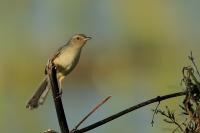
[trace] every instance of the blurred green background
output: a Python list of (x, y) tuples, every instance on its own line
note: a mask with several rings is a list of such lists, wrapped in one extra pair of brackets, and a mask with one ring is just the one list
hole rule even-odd
[[(78, 65), (75, 69), (66, 79), (63, 86), (63, 100), (67, 118), (70, 128), (73, 128), (80, 119), (98, 102), (109, 95), (112, 95), (112, 99), (107, 103), (85, 122), (82, 127), (95, 122), (105, 117), (138, 103), (158, 95), (166, 94), (182, 90), (184, 87), (180, 85), (182, 67), (189, 64), (187, 57), (192, 50), (199, 64), (200, 52), (200, 1), (189, 1), (185, 0), (177, 1), (158, 1), (128, 0), (124, 1), (116, 0), (52, 0), (0, 0), (0, 75), (0, 130), (4, 133), (38, 133), (50, 128), (59, 131), (59, 128), (52, 99), (50, 94), (44, 105), (37, 110), (29, 111), (25, 107), (27, 101), (35, 90), (43, 77), (45, 64), (48, 58), (75, 33), (82, 33), (94, 37), (84, 48), (82, 54), (81, 59)], [(161, 121), (162, 118), (156, 117), (155, 123), (154, 127), (151, 127), (152, 110), (156, 105), (154, 104), (131, 113), (103, 126), (89, 132), (93, 133), (120, 133), (122, 132), (131, 133), (135, 132), (140, 133), (171, 132), (173, 127)], [(175, 110), (182, 101), (182, 97), (162, 102), (161, 107), (167, 105)]]

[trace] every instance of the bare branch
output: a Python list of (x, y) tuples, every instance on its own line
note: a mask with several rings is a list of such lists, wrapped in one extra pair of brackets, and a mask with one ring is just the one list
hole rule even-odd
[(55, 105), (57, 115), (61, 131), (61, 133), (69, 133), (69, 130), (67, 122), (64, 111), (62, 101), (60, 95), (57, 79), (56, 72), (56, 67), (50, 62), (48, 66), (48, 71), (49, 81), (51, 85), (52, 93)]
[(160, 96), (155, 97), (157, 98), (153, 98), (151, 99), (146, 101), (131, 107), (120, 112), (106, 118), (97, 122), (86, 127), (78, 130), (73, 131), (73, 133), (83, 133), (91, 130), (96, 128), (109, 122), (122, 116), (135, 110), (148, 105), (153, 103), (165, 100), (171, 98), (182, 96), (187, 94), (187, 91), (181, 91), (183, 92), (173, 93), (168, 95)]

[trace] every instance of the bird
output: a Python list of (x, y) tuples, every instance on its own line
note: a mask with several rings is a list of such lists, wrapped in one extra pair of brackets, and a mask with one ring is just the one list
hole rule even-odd
[[(76, 34), (72, 36), (67, 43), (60, 47), (57, 51), (48, 61), (51, 60), (51, 62), (55, 65), (56, 69), (56, 74), (59, 85), (59, 88), (61, 92), (61, 85), (64, 78), (75, 68), (79, 61), (82, 49), (86, 42), (92, 38), (83, 34)], [(30, 99), (27, 103), (26, 108), (27, 108), (31, 110), (40, 107), (38, 106), (43, 104), (51, 87), (46, 69), (45, 67), (45, 75), (43, 79), (38, 88)]]

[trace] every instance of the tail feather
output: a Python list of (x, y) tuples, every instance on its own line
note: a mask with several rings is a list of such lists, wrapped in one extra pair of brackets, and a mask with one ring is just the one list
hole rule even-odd
[(26, 106), (26, 108), (33, 109), (37, 108), (38, 106), (43, 104), (46, 98), (49, 91), (48, 82), (47, 80), (49, 80), (45, 77), (43, 81), (42, 82), (39, 87), (31, 98), (28, 102)]

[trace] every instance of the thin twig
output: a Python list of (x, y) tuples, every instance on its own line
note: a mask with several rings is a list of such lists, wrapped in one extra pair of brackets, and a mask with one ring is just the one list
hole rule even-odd
[(155, 109), (154, 111), (153, 109), (154, 114), (153, 112), (152, 122), (151, 120), (152, 128), (154, 124), (154, 119), (155, 115), (157, 112), (158, 108), (160, 104), (160, 101), (159, 101)]
[(110, 96), (108, 96), (108, 97), (104, 99), (99, 103), (86, 115), (75, 127), (71, 132), (72, 132), (78, 129), (79, 126), (90, 116), (100, 107), (112, 97)]
[(191, 50), (190, 56), (187, 57), (192, 61), (192, 62), (199, 77), (200, 77), (200, 71), (199, 73), (198, 68), (194, 60), (194, 58)]
[(60, 95), (57, 79), (56, 72), (56, 67), (50, 62), (50, 63), (48, 67), (48, 72), (49, 80), (51, 85), (52, 93), (54, 100), (56, 111), (60, 127), (61, 131), (61, 133), (69, 133), (69, 130), (67, 122), (64, 111), (62, 101)]
[(165, 100), (167, 99), (176, 97), (186, 95), (187, 93), (187, 91), (181, 91), (183, 92), (174, 93), (162, 96), (157, 96), (159, 97), (153, 98), (151, 99), (136, 105), (122, 111), (106, 118), (95, 123), (81, 129), (75, 131), (72, 133), (83, 133), (91, 130), (107, 123), (124, 115), (135, 110), (148, 105), (156, 102)]
[(183, 128), (181, 126), (178, 122), (174, 121), (173, 121), (176, 126), (178, 126), (171, 132), (174, 133), (179, 129), (182, 131), (180, 132), (184, 132)]
[(157, 111), (157, 113), (159, 113), (163, 116), (169, 119), (164, 119), (164, 121), (170, 124), (174, 124), (179, 128), (176, 128), (172, 131), (174, 132), (179, 129), (182, 131), (180, 132), (184, 132), (183, 127), (182, 129), (181, 124), (179, 124), (176, 120), (174, 112), (170, 111), (171, 110), (167, 107), (169, 106), (166, 106), (166, 110), (167, 112), (160, 110)]

